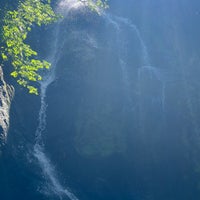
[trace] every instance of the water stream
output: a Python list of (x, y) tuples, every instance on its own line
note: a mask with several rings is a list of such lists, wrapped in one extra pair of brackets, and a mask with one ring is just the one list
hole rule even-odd
[[(40, 90), (41, 105), (38, 118), (39, 123), (35, 133), (36, 137), (36, 142), (34, 146), (34, 155), (39, 165), (42, 170), (43, 175), (47, 181), (47, 186), (45, 186), (50, 194), (57, 195), (61, 199), (79, 200), (67, 187), (62, 185), (57, 175), (56, 170), (52, 162), (48, 156), (45, 151), (45, 146), (42, 137), (47, 125), (46, 116), (47, 108), (46, 95), (48, 87), (55, 81), (56, 75), (55, 73), (56, 69), (57, 63), (62, 53), (62, 49), (65, 43), (65, 38), (61, 38), (60, 29), (63, 23), (59, 22), (55, 27), (52, 45), (48, 60), (52, 65), (49, 71), (44, 77), (40, 84), (41, 92)], [(83, 5), (77, 1), (67, 0), (65, 1), (61, 1), (56, 10), (60, 11), (67, 16), (71, 11), (79, 9)]]

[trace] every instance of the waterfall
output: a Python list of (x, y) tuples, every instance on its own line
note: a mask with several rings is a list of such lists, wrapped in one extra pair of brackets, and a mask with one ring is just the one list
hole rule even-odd
[(149, 55), (146, 44), (145, 43), (137, 26), (130, 21), (129, 19), (117, 16), (113, 17), (120, 23), (125, 25), (131, 29), (136, 35), (137, 36), (141, 46), (141, 50), (143, 62), (142, 66), (143, 65), (148, 65), (150, 64), (150, 60)]
[[(142, 94), (141, 85), (142, 75), (146, 72), (148, 71), (150, 73), (148, 73), (152, 80), (154, 78), (158, 80), (162, 86), (161, 85), (160, 97), (158, 97), (161, 104), (162, 111), (161, 109), (161, 111), (164, 115), (165, 109), (165, 98), (166, 80), (165, 82), (166, 77), (164, 77), (166, 73), (163, 73), (160, 69), (153, 66), (151, 66), (150, 57), (148, 51), (148, 49), (142, 36), (137, 26), (134, 24), (128, 19), (120, 17), (114, 17), (121, 23), (122, 23), (131, 29), (132, 32), (135, 33), (140, 43), (141, 52), (142, 56), (141, 65), (138, 69), (138, 87), (139, 98), (138, 103), (140, 111), (140, 122), (141, 125), (139, 126), (144, 126), (142, 117), (141, 115), (143, 115), (141, 112), (143, 112), (142, 109), (143, 109), (141, 103), (141, 98), (145, 98), (143, 97), (147, 94)], [(151, 101), (154, 102), (154, 100)], [(151, 83), (146, 83), (149, 84)], [(149, 104), (151, 103), (150, 101)]]
[(125, 46), (121, 31), (121, 25), (119, 21), (118, 22), (117, 17), (109, 15), (110, 14), (105, 14), (103, 16), (107, 23), (112, 25), (116, 31), (116, 37), (117, 49), (116, 49), (118, 56), (118, 60), (122, 76), (122, 81), (124, 85), (124, 90), (127, 97), (128, 103), (130, 106), (132, 103), (132, 101), (130, 93), (131, 86), (129, 78), (128, 70), (127, 69), (126, 56), (126, 52), (127, 50)]
[[(168, 78), (172, 75), (162, 69), (160, 69), (151, 65), (148, 49), (138, 27), (134, 24), (128, 19), (123, 17), (106, 15), (108, 22), (114, 26), (116, 30), (117, 34), (117, 40), (120, 40), (121, 36), (121, 27), (124, 26), (130, 29), (137, 37), (140, 44), (141, 54), (141, 64), (138, 68), (137, 80), (138, 84), (138, 98), (137, 102), (133, 102), (131, 95), (133, 93), (131, 90), (131, 85), (130, 81), (131, 81), (130, 75), (128, 72), (128, 67), (126, 63), (126, 55), (124, 55), (127, 50), (122, 48), (124, 47), (123, 42), (119, 45), (119, 50), (118, 50), (120, 65), (122, 73), (124, 85), (128, 94), (129, 104), (135, 103), (136, 105), (131, 107), (139, 106), (139, 128), (143, 133), (145, 124), (144, 119), (146, 114), (145, 113), (143, 102), (146, 97), (149, 101), (147, 106), (153, 106), (157, 107), (159, 103), (160, 111), (164, 122), (165, 120), (165, 108), (166, 96), (165, 94), (167, 83), (174, 81), (173, 78)], [(160, 84), (160, 88), (154, 88), (159, 90), (156, 97), (152, 94), (146, 93), (144, 92), (142, 87), (147, 87), (150, 85), (156, 81)], [(144, 84), (146, 85), (141, 86)]]
[[(42, 139), (43, 132), (45, 131), (47, 122), (46, 117), (47, 108), (46, 95), (47, 90), (50, 85), (56, 78), (55, 71), (57, 63), (62, 51), (62, 48), (65, 42), (63, 39), (60, 39), (60, 25), (58, 24), (55, 30), (53, 47), (48, 60), (52, 63), (51, 69), (44, 77), (43, 81), (40, 82), (41, 94), (41, 105), (38, 118), (39, 122), (36, 132), (36, 143), (34, 147), (34, 155), (38, 162), (42, 170), (43, 174), (48, 181), (48, 189), (54, 194), (58, 195), (62, 200), (65, 196), (72, 200), (77, 200), (77, 198), (70, 190), (65, 188), (60, 182), (56, 173), (56, 170), (52, 162), (48, 156), (45, 151), (45, 146)], [(128, 101), (130, 105), (132, 104), (131, 89), (131, 83), (130, 76), (128, 71), (127, 58), (127, 48), (125, 45), (125, 40), (122, 36), (122, 30), (124, 26), (130, 28), (130, 31), (133, 31), (135, 35), (138, 39), (140, 43), (141, 47), (141, 51), (143, 56), (143, 65), (148, 67), (149, 61), (149, 55), (144, 41), (143, 40), (139, 30), (136, 25), (132, 24), (128, 19), (116, 16), (109, 15), (104, 13), (102, 16), (107, 23), (112, 25), (116, 31), (116, 38), (118, 47), (119, 47), (117, 51), (118, 55), (118, 60), (122, 75), (122, 80), (124, 84), (124, 88), (127, 95)], [(63, 0), (57, 5), (59, 6), (58, 10), (62, 15), (66, 16), (73, 10), (84, 8), (84, 4), (75, 0)]]
[[(47, 106), (46, 97), (46, 93), (48, 88), (52, 82), (54, 82), (56, 77), (55, 72), (56, 66), (62, 52), (62, 49), (65, 43), (65, 39), (60, 38), (60, 33), (61, 21), (55, 28), (54, 34), (54, 38), (50, 55), (48, 59), (52, 64), (51, 68), (44, 77), (40, 84), (41, 92), (40, 90), (41, 105), (38, 118), (39, 123), (35, 133), (36, 137), (36, 141), (34, 147), (34, 151), (33, 153), (41, 169), (44, 176), (48, 182), (48, 192), (58, 196), (61, 199), (66, 198), (72, 200), (78, 200), (78, 198), (67, 188), (61, 184), (58, 178), (55, 167), (50, 159), (47, 155), (45, 151), (45, 146), (42, 139), (43, 132), (45, 131), (47, 122), (46, 119)], [(83, 7), (83, 3), (78, 2), (74, 0), (62, 0), (58, 5), (57, 11), (61, 13), (66, 17), (71, 11), (79, 9)]]
[[(116, 35), (118, 47), (118, 53), (120, 68), (121, 68), (122, 78), (129, 103), (130, 104), (132, 104), (131, 89), (131, 82), (130, 77), (127, 66), (126, 59), (126, 52), (127, 50), (124, 44), (123, 37), (121, 32), (123, 27), (122, 26), (128, 27), (136, 36), (138, 38), (140, 45), (142, 57), (141, 65), (138, 69), (138, 74), (139, 96), (142, 93), (140, 85), (141, 83), (141, 76), (146, 72), (144, 71), (149, 71), (149, 75), (153, 78), (153, 75), (162, 85), (160, 94), (161, 100), (160, 99), (161, 103), (162, 110), (164, 113), (165, 107), (165, 96), (166, 80), (165, 82), (166, 77), (163, 76), (163, 72), (159, 69), (155, 67), (151, 66), (150, 59), (150, 58), (147, 47), (139, 30), (137, 26), (130, 21), (129, 19), (104, 13), (103, 17), (107, 20), (106, 21), (114, 27), (116, 31)], [(144, 97), (140, 96), (140, 99)], [(138, 104), (142, 101), (138, 100), (140, 101)]]
[[(45, 151), (44, 145), (42, 139), (42, 135), (46, 128), (46, 113), (47, 109), (46, 96), (46, 92), (48, 88), (48, 87), (55, 79), (55, 68), (61, 52), (59, 50), (58, 45), (60, 42), (58, 38), (59, 38), (59, 25), (56, 29), (55, 40), (54, 46), (51, 58), (50, 60), (52, 64), (51, 70), (48, 73), (44, 78), (44, 80), (40, 82), (41, 92), (40, 97), (41, 95), (41, 105), (39, 113), (39, 124), (36, 131), (36, 142), (34, 146), (34, 156), (36, 157), (39, 164), (45, 177), (49, 182), (49, 190), (53, 193), (57, 195), (62, 199), (64, 195), (68, 197), (69, 199), (74, 200), (78, 200), (74, 194), (69, 191), (71, 190), (64, 188), (61, 184), (56, 174), (56, 171), (51, 161), (46, 154)], [(63, 44), (64, 46), (64, 41)]]
[(103, 13), (103, 17), (107, 23), (112, 25), (116, 31), (116, 42), (118, 46), (117, 50), (116, 50), (118, 54), (118, 60), (121, 71), (123, 84), (124, 84), (124, 88), (127, 98), (129, 106), (131, 106), (131, 109), (135, 110), (135, 105), (133, 105), (132, 95), (133, 91), (131, 91), (131, 81), (126, 60), (127, 60), (127, 48), (125, 44), (126, 40), (123, 36), (122, 30), (123, 31), (125, 27), (127, 27), (135, 34), (139, 41), (141, 46), (141, 52), (144, 58), (144, 61), (143, 65), (147, 65), (149, 62), (149, 57), (148, 53), (147, 48), (144, 41), (143, 40), (140, 32), (136, 25), (132, 23), (129, 19), (113, 15), (107, 13)]
[[(147, 47), (139, 30), (135, 24), (134, 24), (128, 19), (116, 16), (114, 17), (121, 23), (122, 23), (131, 29), (136, 35), (140, 43), (141, 47), (142, 60), (142, 64), (138, 69), (138, 84), (140, 84), (142, 73), (143, 72), (146, 70), (150, 72), (149, 74), (153, 79), (153, 75), (162, 85), (161, 90), (161, 98), (162, 110), (164, 113), (165, 105), (165, 92), (166, 84), (165, 79), (167, 78), (163, 76), (163, 72), (161, 72), (161, 70), (153, 66), (151, 66), (150, 58)], [(139, 94), (141, 95), (141, 87), (139, 90)]]
[[(140, 43), (141, 47), (142, 59), (143, 63), (142, 66), (146, 66), (150, 65), (150, 60), (148, 51), (144, 41), (139, 30), (136, 25), (132, 23), (129, 19), (126, 18), (113, 15), (107, 14), (104, 13), (103, 16), (107, 21), (109, 23), (116, 29), (117, 35), (117, 43), (123, 45), (123, 43), (124, 42), (120, 41), (121, 31), (121, 27), (122, 25), (126, 25), (126, 27), (129, 27), (133, 33), (135, 33)], [(123, 66), (125, 62), (124, 59), (120, 58), (122, 57), (122, 53), (123, 52), (119, 51), (119, 57), (120, 63), (122, 59), (123, 61)], [(119, 49), (122, 47), (120, 46), (118, 47), (120, 47)]]

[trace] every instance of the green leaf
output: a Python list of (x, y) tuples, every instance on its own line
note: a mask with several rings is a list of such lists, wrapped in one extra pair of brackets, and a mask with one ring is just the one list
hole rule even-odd
[(4, 19), (3, 32), (3, 42), (5, 43), (5, 47), (1, 53), (1, 55), (4, 61), (9, 59), (14, 67), (14, 71), (11, 74), (12, 77), (17, 78), (17, 82), (22, 86), (27, 88), (31, 94), (38, 94), (37, 88), (31, 85), (34, 82), (42, 80), (42, 78), (39, 74), (39, 69), (49, 69), (51, 64), (46, 61), (41, 61), (32, 58), (37, 55), (37, 52), (32, 49), (29, 45), (24, 42), (26, 40), (28, 32), (31, 32), (31, 27), (35, 24), (39, 26), (48, 24), (53, 22), (57, 20), (58, 16), (55, 14), (50, 5), (50, 0), (45, 1), (41, 0), (25, 0), (19, 3), (17, 10), (12, 11), (8, 11)]
[(38, 95), (38, 89), (32, 86), (27, 86), (28, 89), (30, 94), (33, 94)]
[(8, 58), (4, 53), (0, 54), (2, 55), (2, 58), (4, 61), (8, 59)]
[(13, 71), (11, 74), (11, 77), (12, 75), (15, 79), (18, 75), (17, 71)]

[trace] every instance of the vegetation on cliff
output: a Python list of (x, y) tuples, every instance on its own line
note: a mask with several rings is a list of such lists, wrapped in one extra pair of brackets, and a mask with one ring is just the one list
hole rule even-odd
[[(38, 73), (42, 69), (49, 69), (51, 65), (48, 61), (35, 59), (37, 52), (32, 49), (29, 45), (25, 43), (28, 34), (35, 25), (41, 26), (42, 25), (46, 25), (55, 21), (58, 19), (58, 15), (56, 15), (52, 8), (50, 4), (52, 0), (24, 0), (19, 2), (16, 10), (11, 11), (7, 11), (5, 15), (3, 20), (2, 33), (2, 39), (1, 54), (3, 61), (9, 61), (12, 65), (14, 69), (11, 74), (17, 81), (21, 85), (29, 90), (29, 93), (38, 94), (38, 89), (33, 83), (37, 81), (42, 81), (42, 76)], [(100, 0), (78, 0), (84, 3), (92, 10), (98, 12), (98, 8), (107, 8), (107, 0), (104, 1)]]
[(14, 68), (14, 69), (11, 75), (16, 78), (18, 83), (28, 89), (30, 93), (38, 94), (37, 88), (33, 86), (30, 82), (33, 81), (37, 81), (42, 79), (38, 72), (39, 70), (44, 68), (48, 69), (51, 65), (47, 61), (43, 61), (32, 58), (37, 55), (36, 51), (32, 50), (30, 46), (24, 42), (26, 40), (28, 32), (30, 32), (33, 24), (40, 26), (43, 24), (48, 24), (56, 20), (57, 18), (56, 14), (53, 11), (50, 5), (50, 1), (44, 3), (39, 0), (27, 0), (24, 2), (20, 2), (17, 10), (12, 11), (8, 11), (5, 17), (4, 16), (3, 35), (2, 33), (4, 45), (2, 52), (2, 56), (3, 60), (9, 60)]

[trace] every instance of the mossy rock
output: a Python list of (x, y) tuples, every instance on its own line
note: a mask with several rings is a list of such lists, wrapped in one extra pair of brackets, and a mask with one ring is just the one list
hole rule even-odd
[(89, 109), (85, 110), (81, 109), (79, 117), (77, 121), (76, 128), (76, 132), (74, 140), (74, 144), (77, 151), (80, 155), (85, 156), (98, 156), (102, 157), (109, 156), (116, 153), (122, 153), (126, 151), (126, 134), (123, 132), (124, 126), (123, 120), (118, 116), (122, 116), (118, 113), (115, 113), (113, 107), (110, 105), (102, 105), (98, 107), (94, 106)]

